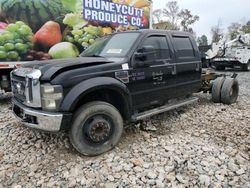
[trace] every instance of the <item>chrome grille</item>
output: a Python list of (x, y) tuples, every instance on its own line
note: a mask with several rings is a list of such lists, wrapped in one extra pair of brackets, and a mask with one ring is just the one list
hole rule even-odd
[(15, 98), (20, 101), (24, 104), (31, 107), (41, 107), (41, 103), (40, 84), (39, 79), (41, 75), (41, 74), (40, 70), (29, 68), (19, 68), (11, 72), (11, 76), (12, 90)]

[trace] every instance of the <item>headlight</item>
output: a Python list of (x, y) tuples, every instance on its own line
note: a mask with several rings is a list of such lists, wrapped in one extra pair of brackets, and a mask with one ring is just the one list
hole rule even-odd
[(43, 84), (45, 85), (41, 85), (41, 90), (42, 104), (42, 108), (45, 110), (54, 111), (58, 110), (58, 109), (63, 98), (63, 91), (62, 86), (58, 85), (57, 85)]

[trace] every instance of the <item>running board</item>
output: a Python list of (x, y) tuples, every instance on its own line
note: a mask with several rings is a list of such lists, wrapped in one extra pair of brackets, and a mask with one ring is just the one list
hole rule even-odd
[(151, 116), (165, 112), (171, 110), (175, 109), (182, 106), (192, 104), (198, 101), (198, 98), (196, 97), (190, 97), (190, 98), (179, 100), (172, 103), (167, 104), (150, 110), (142, 112), (132, 116), (132, 121), (136, 121), (144, 119)]

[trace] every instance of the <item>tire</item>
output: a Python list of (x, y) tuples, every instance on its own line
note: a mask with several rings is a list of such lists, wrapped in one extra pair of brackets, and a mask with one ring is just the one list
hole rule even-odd
[(208, 60), (206, 61), (207, 67), (208, 68), (212, 68), (212, 62), (211, 64), (210, 60)]
[(94, 101), (96, 102), (91, 102), (84, 105), (76, 112), (73, 119), (73, 123), (71, 129), (69, 133), (70, 140), (75, 149), (80, 153), (84, 155), (90, 156), (94, 156), (99, 155), (110, 150), (115, 147), (118, 143), (122, 135), (123, 131), (123, 120), (119, 112), (115, 107), (108, 103), (99, 101)]
[(222, 103), (230, 105), (229, 104), (235, 103), (238, 97), (239, 93), (239, 85), (237, 79), (233, 78), (226, 78), (223, 84), (221, 91), (221, 99)]
[(212, 86), (212, 101), (215, 103), (220, 103), (221, 101), (221, 91), (223, 84), (225, 80), (225, 77), (219, 77), (217, 78), (216, 78)]
[(206, 59), (204, 58), (202, 58), (202, 68), (208, 68), (208, 64)]
[(249, 69), (248, 65), (249, 67), (248, 62), (247, 64), (243, 64), (241, 65), (242, 71), (248, 71)]

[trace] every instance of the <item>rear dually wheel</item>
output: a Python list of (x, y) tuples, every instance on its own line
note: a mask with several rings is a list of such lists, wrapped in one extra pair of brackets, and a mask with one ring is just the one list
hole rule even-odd
[(237, 79), (233, 78), (226, 78), (223, 84), (221, 91), (221, 102), (225, 104), (230, 104), (235, 103), (238, 97), (239, 93), (239, 85)]

